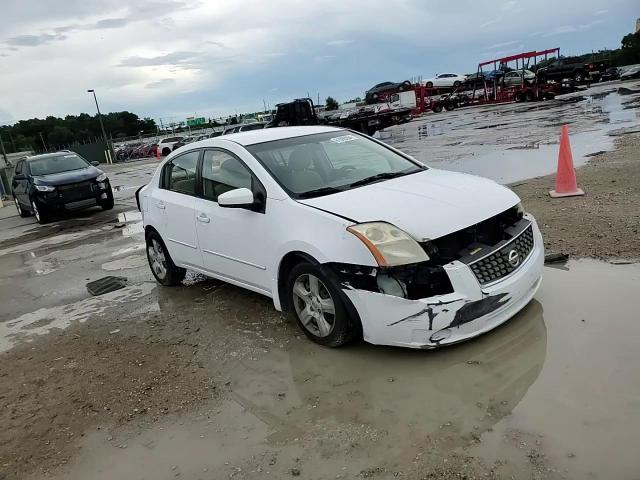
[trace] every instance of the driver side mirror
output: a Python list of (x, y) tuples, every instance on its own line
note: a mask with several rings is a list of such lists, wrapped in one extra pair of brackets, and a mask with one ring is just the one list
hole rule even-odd
[(97, 167), (100, 165), (100, 162), (96, 161), (92, 161), (91, 164), (92, 166)]
[(218, 203), (220, 207), (235, 208), (241, 208), (253, 205), (255, 201), (254, 196), (251, 190), (247, 188), (240, 188), (228, 191), (218, 196)]

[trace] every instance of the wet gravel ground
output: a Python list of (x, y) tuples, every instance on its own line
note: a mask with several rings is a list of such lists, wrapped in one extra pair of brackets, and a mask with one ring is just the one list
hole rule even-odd
[[(43, 227), (0, 208), (0, 423), (0, 479), (126, 479), (403, 478), (471, 478), (599, 479), (640, 477), (636, 444), (640, 396), (637, 310), (633, 302), (640, 280), (640, 263), (622, 264), (636, 250), (632, 241), (622, 241), (633, 232), (634, 181), (638, 185), (637, 135), (624, 133), (615, 145), (594, 114), (587, 128), (598, 128), (597, 152), (604, 137), (616, 150), (596, 156), (577, 173), (587, 196), (556, 203), (545, 196), (552, 179), (545, 177), (514, 187), (544, 227), (548, 246), (579, 255), (606, 257), (614, 263), (581, 258), (545, 268), (545, 279), (534, 301), (506, 325), (473, 341), (442, 350), (420, 352), (358, 344), (334, 351), (311, 344), (286, 317), (276, 312), (268, 298), (192, 274), (181, 287), (157, 287), (146, 265), (140, 220), (132, 193), (153, 171), (155, 163), (115, 166), (109, 171), (113, 183), (127, 187), (116, 192), (117, 206), (113, 212), (90, 210)], [(128, 277), (126, 288), (100, 297), (90, 297), (84, 285), (107, 274)], [(616, 129), (632, 127), (628, 118), (611, 126)], [(426, 152), (440, 148), (421, 138)], [(496, 142), (496, 151), (519, 152)], [(582, 101), (562, 104), (571, 112)]]

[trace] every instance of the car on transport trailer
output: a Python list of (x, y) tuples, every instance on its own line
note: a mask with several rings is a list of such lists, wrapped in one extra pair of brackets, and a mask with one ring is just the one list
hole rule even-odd
[(434, 169), (381, 142), (354, 131), (326, 126), (272, 128), (223, 136), (189, 144), (169, 156), (159, 166), (149, 184), (135, 192), (145, 228), (147, 257), (154, 276), (161, 285), (178, 285), (189, 269), (271, 297), (277, 310), (287, 310), (308, 338), (320, 344), (336, 348), (359, 336), (369, 343), (418, 348), (433, 348), (459, 342), (485, 333), (508, 320), (529, 303), (540, 285), (544, 260), (543, 241), (534, 217), (524, 212), (516, 193), (490, 180), (475, 176)]

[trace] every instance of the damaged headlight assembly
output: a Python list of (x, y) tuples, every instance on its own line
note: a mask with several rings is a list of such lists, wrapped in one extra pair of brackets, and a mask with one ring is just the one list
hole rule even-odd
[[(370, 251), (380, 267), (394, 267), (428, 261), (429, 257), (419, 244), (405, 232), (391, 224), (383, 222), (370, 222), (351, 226), (346, 229), (361, 240)], [(407, 298), (407, 284), (392, 275), (388, 275), (381, 271), (377, 276), (377, 284), (380, 291), (387, 294)]]

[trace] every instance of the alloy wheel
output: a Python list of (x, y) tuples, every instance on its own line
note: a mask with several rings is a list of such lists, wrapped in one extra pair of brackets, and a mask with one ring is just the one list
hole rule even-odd
[(163, 248), (157, 240), (153, 239), (147, 248), (149, 258), (151, 267), (159, 279), (164, 279), (167, 274), (167, 264), (166, 259)]
[(295, 310), (300, 321), (306, 330), (318, 337), (327, 337), (333, 330), (335, 322), (335, 305), (330, 293), (325, 284), (317, 277), (311, 274), (303, 274), (296, 279), (293, 286), (293, 297)]
[(31, 205), (32, 205), (33, 212), (37, 221), (40, 222), (41, 220), (40, 214), (39, 212), (35, 201), (32, 201)]

